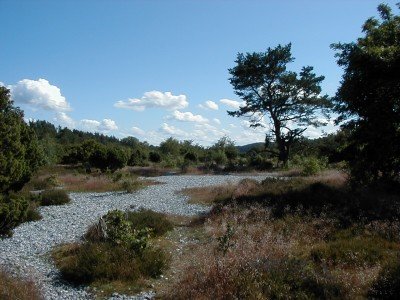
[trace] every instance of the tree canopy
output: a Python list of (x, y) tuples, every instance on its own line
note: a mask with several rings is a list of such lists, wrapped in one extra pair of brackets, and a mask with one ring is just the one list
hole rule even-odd
[(335, 98), (336, 109), (340, 115), (338, 122), (346, 121), (343, 125), (352, 131), (351, 142), (346, 152), (351, 153), (350, 163), (353, 179), (360, 183), (367, 183), (381, 179), (388, 180), (398, 179), (400, 170), (400, 34), (400, 16), (393, 14), (389, 6), (382, 4), (377, 7), (381, 19), (370, 18), (364, 23), (363, 28), (364, 35), (355, 42), (343, 44), (333, 44), (332, 48), (337, 51), (338, 65), (344, 68), (344, 74)]
[(274, 138), (278, 147), (278, 152), (274, 153), (281, 162), (286, 163), (289, 157), (290, 149), (294, 142), (301, 136), (308, 126), (322, 126), (321, 117), (317, 113), (318, 111), (325, 115), (331, 103), (327, 95), (321, 97), (321, 82), (325, 80), (323, 76), (316, 76), (311, 66), (303, 67), (299, 73), (287, 70), (287, 65), (295, 60), (291, 54), (291, 44), (283, 46), (279, 45), (275, 48), (268, 48), (266, 52), (242, 53), (237, 54), (236, 66), (228, 70), (232, 76), (229, 80), (238, 96), (246, 103), (236, 111), (228, 111), (229, 115), (238, 117), (243, 116), (248, 117), (252, 127), (265, 126), (263, 119), (266, 115), (273, 126), (267, 135), (267, 139)]
[(29, 180), (33, 172), (35, 172), (42, 160), (41, 154), (38, 147), (37, 137), (32, 129), (24, 122), (23, 113), (19, 108), (13, 106), (13, 102), (10, 98), (10, 91), (6, 88), (0, 85), (0, 175), (0, 193), (6, 193), (10, 191), (17, 191), (22, 188), (23, 184)]

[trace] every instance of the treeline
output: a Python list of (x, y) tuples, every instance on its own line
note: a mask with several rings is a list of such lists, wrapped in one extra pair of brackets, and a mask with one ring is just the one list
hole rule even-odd
[[(190, 167), (196, 167), (208, 171), (233, 171), (256, 170), (271, 170), (278, 162), (272, 153), (276, 151), (277, 145), (273, 143), (266, 144), (262, 143), (239, 147), (229, 137), (223, 137), (209, 147), (203, 147), (189, 140), (179, 141), (171, 137), (162, 142), (157, 146), (153, 146), (134, 137), (128, 137), (120, 139), (97, 133), (84, 132), (79, 130), (57, 127), (46, 121), (35, 121), (28, 124), (36, 133), (43, 156), (43, 164), (63, 164), (74, 165), (81, 164), (89, 173), (94, 168), (99, 169), (104, 172), (108, 170), (112, 172), (125, 166), (136, 166), (145, 167), (151, 165), (166, 168), (179, 168), (185, 170)], [(344, 131), (314, 140), (303, 138), (296, 143), (291, 152), (292, 161), (297, 162), (305, 157), (312, 157), (318, 160), (333, 163), (343, 160), (343, 156), (339, 150), (346, 145), (346, 135)]]

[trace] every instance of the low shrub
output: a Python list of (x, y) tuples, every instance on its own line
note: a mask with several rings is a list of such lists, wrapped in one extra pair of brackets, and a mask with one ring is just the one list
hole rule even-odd
[(318, 262), (323, 262), (334, 265), (361, 266), (370, 266), (386, 261), (395, 255), (395, 253), (399, 250), (399, 246), (395, 243), (390, 242), (378, 237), (355, 236), (351, 237), (342, 238), (324, 243), (315, 247), (311, 251), (311, 255), (314, 260)]
[(373, 284), (368, 293), (368, 297), (372, 299), (397, 299), (400, 294), (400, 261), (397, 257), (397, 261), (383, 266), (382, 270), (379, 274), (377, 280)]
[(0, 194), (0, 236), (4, 235), (9, 237), (12, 233), (12, 229), (21, 223), (27, 220), (28, 214), (29, 205), (29, 201), (24, 196), (16, 195), (4, 195)]
[(124, 180), (121, 184), (121, 188), (127, 192), (127, 193), (131, 193), (139, 189), (143, 186), (141, 182), (137, 180)]
[(221, 262), (215, 262), (211, 261), (206, 274), (200, 274), (195, 270), (191, 270), (193, 274), (186, 274), (184, 278), (166, 299), (331, 299), (344, 297), (343, 291), (341, 286), (333, 280), (329, 273), (321, 271), (316, 268), (311, 264), (305, 261), (289, 258), (270, 260), (259, 260), (255, 262), (249, 262), (245, 265), (239, 266), (231, 265)]
[(118, 246), (108, 243), (96, 243), (89, 242), (82, 244), (74, 244), (68, 245), (56, 250), (53, 254), (56, 264), (60, 271), (63, 278), (68, 281), (75, 284), (89, 284), (95, 281), (102, 281), (106, 280), (111, 281), (115, 280), (132, 281), (138, 279), (140, 275), (139, 266), (140, 262), (133, 251), (125, 247)]
[[(169, 257), (163, 250), (155, 248), (150, 242), (150, 234), (153, 230), (145, 224), (143, 220), (137, 217), (128, 218), (129, 214), (118, 210), (114, 210), (109, 212), (99, 220), (99, 223), (90, 227), (84, 236), (85, 240), (84, 244), (74, 244), (66, 245), (53, 252), (53, 257), (57, 265), (61, 272), (63, 278), (75, 284), (85, 284), (98, 283), (103, 284), (118, 281), (133, 284), (137, 283), (140, 278), (155, 278), (161, 275), (164, 270), (169, 266)], [(155, 229), (160, 224), (151, 220), (156, 217), (147, 211), (142, 213), (138, 212), (135, 216), (149, 216), (150, 220), (149, 224), (156, 224)], [(130, 219), (138, 221), (135, 226), (131, 223)]]
[(26, 300), (38, 300), (43, 298), (33, 282), (29, 280), (24, 280), (10, 276), (4, 271), (0, 270), (0, 299), (5, 300), (11, 299)]
[(127, 220), (131, 223), (132, 229), (141, 230), (148, 228), (151, 229), (151, 235), (154, 237), (163, 235), (167, 232), (173, 229), (173, 225), (171, 221), (168, 220), (164, 214), (145, 209), (141, 209), (138, 211), (127, 212)]
[(62, 205), (70, 202), (70, 198), (68, 194), (65, 190), (57, 189), (53, 189), (51, 190), (47, 190), (42, 193), (41, 194), (41, 205), (43, 206), (58, 205)]

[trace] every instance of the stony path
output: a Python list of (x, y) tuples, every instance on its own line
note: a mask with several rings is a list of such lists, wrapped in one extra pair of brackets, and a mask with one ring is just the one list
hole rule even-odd
[(184, 215), (194, 215), (204, 212), (208, 209), (198, 205), (187, 204), (187, 197), (176, 193), (184, 188), (215, 185), (227, 182), (235, 182), (248, 177), (260, 180), (264, 179), (267, 175), (251, 176), (219, 175), (206, 175), (202, 176), (187, 175), (181, 176), (157, 177), (153, 179), (164, 184), (153, 185), (132, 194), (124, 193), (71, 193), (72, 203), (61, 206), (40, 207), (40, 211), (43, 217), (40, 221), (25, 223), (16, 228), (12, 238), (0, 240), (0, 264), (12, 273), (33, 278), (41, 288), (46, 299), (91, 299), (91, 296), (84, 287), (80, 288), (72, 287), (59, 281), (59, 273), (52, 263), (48, 253), (52, 248), (63, 243), (78, 241), (90, 225), (97, 221), (99, 217), (113, 209), (137, 209), (141, 207), (163, 212)]

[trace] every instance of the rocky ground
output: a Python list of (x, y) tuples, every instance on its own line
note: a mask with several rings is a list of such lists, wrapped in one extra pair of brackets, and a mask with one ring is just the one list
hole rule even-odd
[[(70, 195), (72, 200), (69, 205), (41, 207), (40, 211), (43, 217), (40, 221), (25, 223), (16, 228), (12, 237), (0, 241), (0, 265), (16, 275), (29, 277), (34, 279), (43, 292), (45, 299), (93, 299), (87, 287), (73, 287), (59, 280), (59, 273), (53, 264), (49, 254), (52, 248), (63, 243), (78, 241), (90, 225), (97, 221), (99, 217), (113, 209), (128, 210), (134, 210), (141, 207), (161, 212), (189, 216), (196, 215), (207, 211), (207, 207), (187, 203), (187, 197), (177, 192), (185, 188), (216, 185), (228, 182), (237, 182), (244, 178), (253, 178), (259, 180), (265, 179), (266, 174), (249, 176), (239, 175), (206, 175), (198, 176), (194, 175), (157, 177), (153, 179), (163, 184), (149, 186), (132, 194), (126, 193), (74, 193)], [(131, 298), (116, 294), (110, 299), (148, 299), (154, 297), (154, 293), (148, 292)]]

